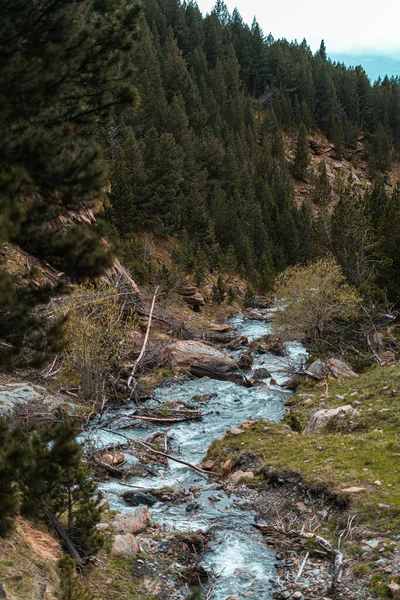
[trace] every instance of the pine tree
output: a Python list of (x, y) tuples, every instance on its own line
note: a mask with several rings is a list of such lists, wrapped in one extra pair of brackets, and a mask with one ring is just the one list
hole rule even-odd
[(295, 156), (293, 166), (293, 172), (294, 176), (298, 179), (304, 180), (307, 176), (310, 159), (310, 152), (309, 147), (308, 134), (305, 126), (302, 122), (299, 128), (298, 133)]
[(327, 173), (326, 164), (324, 160), (322, 159), (319, 164), (316, 179), (312, 193), (312, 200), (315, 204), (320, 205), (329, 204), (331, 200), (331, 193), (332, 195), (331, 186), (328, 177)]
[[(129, 0), (117, 0), (112, 5), (91, 0), (84, 0), (77, 12), (75, 0), (40, 0), (34, 3), (1, 0), (0, 47), (0, 76), (2, 83), (0, 94), (1, 171), (0, 184), (1, 242), (12, 240), (71, 276), (96, 276), (109, 266), (110, 258), (95, 231), (83, 223), (63, 227), (61, 219), (67, 212), (91, 208), (104, 189), (105, 175), (100, 149), (89, 133), (100, 117), (105, 125), (114, 106), (135, 105), (136, 94), (131, 82), (130, 52), (138, 15), (138, 6)], [(0, 362), (9, 363), (13, 356), (18, 356), (22, 345), (30, 351), (29, 359), (43, 357), (46, 347), (60, 338), (54, 331), (49, 336), (42, 321), (35, 318), (32, 309), (39, 303), (45, 302), (56, 290), (43, 286), (38, 289), (36, 282), (21, 291), (16, 289), (14, 279), (1, 269), (0, 276), (0, 337)], [(26, 272), (27, 281), (32, 281), (32, 273)]]
[(93, 597), (89, 589), (82, 586), (75, 572), (76, 563), (68, 554), (61, 559), (59, 560), (58, 565), (61, 572), (60, 585), (60, 593), (59, 600), (93, 600)]
[(332, 216), (331, 229), (332, 249), (348, 281), (358, 287), (370, 285), (375, 281), (380, 260), (379, 251), (379, 242), (371, 226), (365, 202), (357, 188), (349, 183), (341, 195), (339, 202), (335, 207)]

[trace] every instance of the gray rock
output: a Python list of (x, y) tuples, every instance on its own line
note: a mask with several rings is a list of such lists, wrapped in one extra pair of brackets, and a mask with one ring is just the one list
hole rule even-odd
[(254, 381), (258, 381), (271, 378), (272, 376), (268, 369), (262, 368), (256, 368), (253, 374), (253, 377)]
[(252, 309), (251, 309), (246, 312), (246, 318), (250, 320), (265, 321), (266, 321), (266, 317), (261, 311), (256, 308)]
[(136, 492), (132, 491), (128, 491), (122, 494), (124, 500), (128, 504), (132, 506), (138, 506), (143, 505), (151, 507), (156, 503), (156, 499), (150, 493)]
[(326, 365), (322, 360), (318, 359), (309, 366), (305, 372), (305, 374), (317, 380), (321, 380), (329, 374), (329, 370)]
[(52, 395), (43, 387), (38, 385), (27, 383), (12, 383), (0, 385), (0, 417), (5, 417), (10, 415), (14, 412), (14, 408), (18, 405), (22, 405), (35, 404), (39, 403), (49, 411), (53, 411), (63, 405), (71, 407), (70, 403), (65, 402), (65, 399), (61, 396)]
[(341, 418), (350, 415), (354, 414), (356, 412), (351, 405), (347, 405), (332, 409), (322, 409), (318, 411), (312, 416), (302, 434), (314, 434), (320, 429), (326, 427), (329, 422), (334, 419)]
[(111, 552), (111, 556), (118, 558), (129, 558), (136, 555), (139, 551), (139, 546), (133, 534), (127, 533), (128, 534), (116, 535), (114, 541)]

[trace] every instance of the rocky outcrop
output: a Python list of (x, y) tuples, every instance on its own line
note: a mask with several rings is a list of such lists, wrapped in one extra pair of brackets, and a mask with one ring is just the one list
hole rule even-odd
[(117, 534), (135, 534), (143, 532), (146, 529), (153, 526), (153, 523), (150, 512), (147, 508), (141, 506), (133, 511), (117, 515), (111, 523), (111, 525)]
[(334, 377), (338, 379), (341, 378), (345, 378), (358, 377), (358, 375), (344, 362), (337, 359), (332, 358), (327, 361), (327, 366)]
[(321, 429), (325, 428), (332, 420), (341, 419), (354, 414), (356, 412), (354, 408), (350, 405), (347, 405), (332, 409), (322, 409), (318, 411), (312, 416), (302, 434), (315, 434)]
[(128, 534), (118, 535), (115, 536), (111, 552), (111, 554), (113, 557), (125, 559), (136, 555), (139, 551), (139, 546), (137, 541), (133, 534), (127, 533)]
[(34, 406), (39, 406), (49, 413), (53, 412), (63, 406), (70, 412), (72, 406), (64, 401), (66, 400), (61, 396), (50, 395), (44, 387), (28, 383), (9, 383), (0, 385), (0, 417), (6, 417), (23, 408), (27, 410), (31, 409), (34, 413)]
[(182, 367), (189, 369), (191, 374), (198, 377), (202, 377), (206, 376), (213, 379), (226, 380), (236, 380), (241, 381), (242, 377), (239, 367), (235, 360), (218, 350), (200, 342), (188, 340), (189, 341), (182, 340), (169, 345), (162, 351), (162, 357), (165, 365), (170, 368)]
[(325, 362), (320, 359), (315, 360), (305, 371), (305, 374), (317, 380), (320, 380), (329, 375), (333, 375), (337, 379), (343, 378), (358, 377), (358, 375), (344, 362), (338, 359), (330, 358)]
[(205, 300), (199, 289), (193, 286), (188, 283), (183, 283), (177, 290), (178, 293), (183, 299), (195, 312), (199, 312), (204, 308), (205, 304)]
[(150, 507), (154, 505), (157, 501), (155, 497), (149, 492), (140, 492), (128, 491), (122, 494), (125, 501), (128, 504), (132, 506), (140, 506), (142, 505)]
[(254, 352), (261, 354), (265, 354), (270, 353), (276, 356), (285, 356), (286, 352), (283, 342), (278, 336), (267, 335), (260, 338), (252, 341), (249, 346), (249, 351)]

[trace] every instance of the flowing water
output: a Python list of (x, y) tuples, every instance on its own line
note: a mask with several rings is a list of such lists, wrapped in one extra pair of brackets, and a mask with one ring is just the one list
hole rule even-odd
[[(154, 477), (133, 477), (126, 481), (133, 486), (152, 488), (202, 486), (200, 498), (195, 499), (197, 506), (188, 513), (186, 502), (179, 505), (158, 503), (151, 508), (152, 519), (170, 528), (181, 530), (213, 529), (216, 535), (209, 552), (204, 560), (204, 567), (220, 575), (213, 599), (224, 600), (231, 595), (259, 600), (271, 599), (271, 585), (269, 581), (275, 574), (275, 561), (273, 552), (266, 547), (261, 536), (252, 526), (255, 515), (243, 506), (244, 501), (233, 494), (229, 496), (216, 485), (208, 482), (206, 478), (181, 464), (169, 460), (169, 469)], [(168, 435), (172, 440), (173, 454), (193, 464), (199, 464), (203, 459), (213, 439), (221, 438), (230, 426), (240, 427), (241, 422), (263, 418), (278, 422), (283, 418), (288, 391), (278, 385), (288, 378), (288, 357), (292, 364), (301, 363), (306, 353), (300, 344), (290, 342), (287, 346), (287, 357), (281, 358), (270, 355), (256, 355), (253, 367), (246, 374), (249, 378), (254, 370), (261, 366), (270, 372), (277, 385), (268, 386), (268, 379), (248, 389), (230, 382), (212, 380), (205, 378), (180, 381), (155, 390), (155, 396), (158, 402), (169, 400), (191, 401), (195, 396), (207, 394), (213, 395), (206, 403), (199, 406), (206, 414), (201, 421), (184, 422), (169, 428)], [(247, 320), (242, 316), (236, 316), (230, 323), (237, 334), (246, 336), (249, 342), (271, 332), (270, 324), (260, 321)], [(132, 510), (120, 496), (128, 489), (115, 481), (109, 481), (99, 486), (112, 507), (120, 512)], [(111, 432), (127, 422), (122, 419), (113, 421), (110, 431), (97, 431), (96, 445), (100, 446), (123, 440)], [(159, 426), (152, 429), (131, 428), (122, 432), (131, 438), (144, 439), (153, 431), (160, 430)], [(246, 348), (230, 353), (236, 359)], [(127, 455), (131, 461), (138, 460)], [(125, 406), (122, 412), (128, 412)]]

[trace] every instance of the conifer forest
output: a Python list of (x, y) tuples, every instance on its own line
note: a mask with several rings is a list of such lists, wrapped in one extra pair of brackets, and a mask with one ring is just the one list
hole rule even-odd
[(306, 42), (276, 38), (255, 17), (251, 24), (220, 0), (205, 15), (194, 0), (0, 0), (0, 598), (7, 600), (359, 600), (400, 599), (400, 365), (400, 77), (392, 75), (372, 81), (363, 67), (333, 61), (323, 39), (316, 51)]

